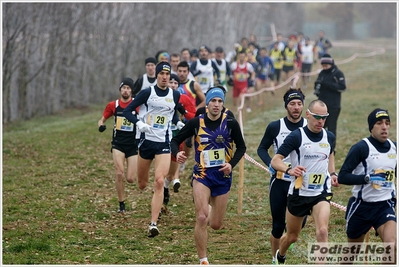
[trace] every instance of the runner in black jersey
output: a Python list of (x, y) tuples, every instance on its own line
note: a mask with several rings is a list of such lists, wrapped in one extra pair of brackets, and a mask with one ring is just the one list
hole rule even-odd
[(102, 132), (107, 128), (104, 124), (106, 120), (112, 116), (114, 116), (114, 125), (112, 139), (112, 146), (111, 150), (114, 162), (116, 174), (116, 188), (118, 196), (119, 206), (118, 212), (123, 213), (125, 212), (124, 178), (124, 162), (126, 158), (127, 168), (126, 179), (129, 183), (133, 183), (136, 179), (137, 163), (137, 156), (138, 152), (136, 138), (135, 139), (136, 129), (135, 125), (127, 120), (123, 115), (123, 111), (132, 101), (132, 96), (133, 80), (130, 78), (124, 78), (121, 83), (119, 88), (121, 97), (117, 100), (108, 103), (104, 110), (102, 118), (98, 122), (99, 131)]
[[(279, 245), (280, 239), (284, 231), (286, 225), (285, 220), (288, 190), (290, 185), (291, 180), (290, 176), (281, 172), (276, 172), (271, 168), (270, 163), (272, 158), (269, 154), (269, 149), (273, 144), (274, 154), (276, 154), (278, 149), (284, 141), (285, 137), (293, 131), (307, 124), (307, 120), (302, 117), (303, 105), (305, 97), (301, 89), (296, 89), (290, 88), (283, 96), (284, 103), (287, 113), (285, 117), (272, 122), (267, 126), (266, 130), (257, 150), (259, 156), (268, 167), (271, 174), (269, 193), (270, 206), (272, 217), (272, 229), (270, 238), (272, 257), (272, 264), (275, 264), (275, 255)], [(292, 167), (289, 155), (284, 160), (288, 167)], [(303, 225), (303, 227), (306, 221), (306, 216)]]

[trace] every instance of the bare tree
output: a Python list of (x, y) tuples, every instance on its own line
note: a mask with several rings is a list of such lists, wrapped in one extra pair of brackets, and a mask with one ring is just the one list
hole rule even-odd
[[(144, 62), (145, 57), (153, 56), (160, 50), (165, 50), (171, 53), (178, 53), (182, 47), (197, 48), (204, 43), (213, 49), (218, 45), (230, 50), (233, 43), (256, 32), (261, 24), (274, 23), (278, 32), (286, 36), (301, 29), (306, 3), (205, 3), (106, 3), (3, 3), (3, 123), (20, 119), (27, 119), (53, 113), (66, 108), (71, 108), (106, 102), (117, 96), (117, 85), (122, 77), (131, 77), (136, 79), (145, 71)], [(376, 35), (396, 31), (396, 21), (395, 4), (369, 4), (347, 4), (367, 16), (377, 26), (371, 26)], [(352, 11), (349, 7), (345, 14), (348, 23), (353, 20)], [(338, 9), (329, 9), (334, 12), (333, 17), (343, 13)], [(375, 9), (382, 10), (386, 15), (381, 18)]]

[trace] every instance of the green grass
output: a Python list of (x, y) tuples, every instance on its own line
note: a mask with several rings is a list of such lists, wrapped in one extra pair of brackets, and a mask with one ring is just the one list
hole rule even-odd
[[(127, 212), (125, 216), (115, 213), (118, 207), (114, 182), (114, 170), (110, 148), (112, 121), (107, 122), (108, 129), (103, 133), (98, 133), (97, 124), (106, 102), (103, 106), (94, 106), (78, 110), (67, 110), (55, 115), (3, 125), (3, 264), (198, 264), (193, 235), (195, 216), (187, 168), (181, 175), (182, 186), (179, 193), (172, 193), (168, 214), (163, 216), (159, 223), (160, 235), (153, 239), (147, 239), (146, 232), (150, 217), (151, 185), (141, 192), (135, 184), (126, 184)], [(212, 264), (270, 264), (271, 260), (269, 238), (271, 223), (268, 194), (270, 174), (246, 160), (244, 166), (244, 190), (241, 215), (237, 213), (239, 168), (235, 168), (232, 188), (223, 229), (217, 231), (209, 230), (208, 258)], [(388, 109), (392, 118), (391, 139), (396, 140), (396, 50), (387, 50), (386, 54), (365, 58), (358, 58), (352, 62), (339, 66), (346, 76), (348, 89), (343, 95), (343, 106), (338, 124), (336, 167), (338, 172), (351, 145), (368, 135), (367, 116), (374, 107), (384, 107)], [(285, 89), (279, 89), (274, 96), (267, 92), (264, 107), (253, 106), (253, 112), (244, 114), (244, 133), (247, 146), (247, 154), (262, 164), (256, 151), (268, 123), (285, 115), (282, 98)], [(288, 264), (307, 264), (307, 243), (315, 241), (314, 221), (310, 217), (294, 249), (288, 253)], [(328, 239), (333, 242), (342, 242), (346, 241), (344, 212), (332, 206)], [(333, 201), (345, 206), (350, 195), (351, 187), (342, 185), (334, 190)], [(359, 50), (335, 47), (331, 52), (337, 61), (347, 58)], [(313, 89), (309, 88), (305, 90), (307, 104), (314, 98)], [(226, 101), (228, 107), (232, 109), (231, 90)], [(370, 242), (380, 241), (371, 231)], [(378, 40), (377, 46), (389, 45), (383, 40)]]

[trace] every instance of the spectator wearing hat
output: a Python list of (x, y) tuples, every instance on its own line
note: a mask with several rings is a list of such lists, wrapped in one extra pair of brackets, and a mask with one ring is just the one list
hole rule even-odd
[(319, 74), (315, 82), (314, 94), (328, 106), (329, 116), (326, 121), (324, 127), (330, 131), (334, 133), (335, 137), (337, 134), (337, 121), (340, 113), (341, 107), (341, 93), (346, 90), (346, 84), (344, 75), (342, 71), (338, 69), (333, 60), (329, 54), (325, 54), (321, 59), (322, 70)]
[[(184, 163), (187, 158), (184, 151), (179, 151), (179, 145), (189, 137), (194, 136), (195, 144), (195, 164), (193, 168), (192, 182), (194, 202), (196, 215), (196, 220), (194, 232), (194, 238), (198, 255), (200, 260), (200, 264), (209, 264), (207, 256), (207, 238), (208, 234), (207, 229), (208, 225), (215, 230), (221, 229), (226, 212), (228, 201), (229, 192), (232, 184), (232, 170), (238, 163), (246, 152), (246, 146), (238, 122), (233, 118), (222, 112), (225, 96), (223, 90), (217, 86), (209, 90), (206, 95), (206, 102), (208, 109), (207, 113), (198, 116), (188, 121), (176, 136), (172, 138), (171, 145), (172, 153), (180, 164)], [(237, 148), (233, 154), (233, 147)], [(209, 203), (212, 207), (210, 210)]]
[(228, 90), (227, 85), (227, 81), (231, 74), (231, 71), (230, 66), (224, 57), (224, 51), (222, 47), (218, 45), (215, 50), (215, 56), (212, 60), (216, 65), (218, 67), (220, 74), (219, 85), (223, 86), (225, 89), (227, 93)]
[[(382, 264), (396, 264), (397, 228), (395, 209), (396, 203), (395, 183), (397, 163), (397, 144), (389, 138), (389, 132), (391, 125), (390, 117), (387, 110), (380, 108), (376, 108), (368, 115), (368, 128), (370, 132), (370, 136), (361, 140), (351, 147), (341, 168), (338, 177), (339, 184), (353, 185), (352, 194), (348, 202), (346, 214), (346, 232), (349, 243), (355, 242), (362, 243), (367, 232), (373, 227), (384, 244), (394, 244), (392, 250), (394, 254), (391, 262), (382, 262)], [(346, 255), (348, 259), (352, 258), (351, 255)], [(342, 262), (345, 264), (351, 263), (349, 262)]]
[(311, 72), (313, 62), (314, 48), (312, 44), (310, 42), (310, 38), (306, 36), (304, 38), (305, 42), (302, 46), (301, 48), (302, 52), (301, 57), (302, 64), (301, 68), (302, 78), (302, 88), (305, 89), (307, 88), (307, 83), (311, 82), (310, 81), (310, 77), (309, 73)]
[[(155, 159), (154, 169), (154, 191), (151, 206), (151, 221), (148, 230), (148, 237), (154, 237), (159, 234), (159, 230), (157, 226), (157, 221), (160, 214), (163, 201), (164, 187), (164, 179), (168, 172), (170, 164), (170, 141), (172, 136), (171, 127), (172, 123), (178, 127), (182, 124), (179, 120), (176, 112), (178, 103), (180, 98), (180, 93), (168, 87), (170, 78), (171, 67), (168, 62), (159, 62), (156, 66), (156, 70), (157, 84), (148, 88), (142, 90), (128, 106), (124, 109), (123, 114), (129, 121), (135, 123), (139, 132), (141, 133), (140, 137), (138, 163), (137, 173), (138, 177), (138, 185), (140, 189), (144, 189), (147, 185), (149, 181), (149, 171), (152, 163)], [(138, 116), (135, 115), (136, 108), (139, 108)]]
[(156, 84), (155, 67), (157, 62), (155, 58), (151, 57), (145, 59), (145, 65), (146, 73), (139, 77), (135, 83), (133, 89), (133, 96), (137, 95), (142, 89), (147, 88)]
[(126, 119), (123, 114), (124, 109), (132, 102), (132, 94), (134, 81), (130, 78), (123, 78), (119, 86), (120, 98), (107, 104), (104, 110), (101, 118), (98, 122), (99, 131), (102, 132), (106, 130), (106, 125), (104, 124), (112, 115), (114, 118), (114, 127), (112, 132), (111, 151), (114, 163), (116, 179), (115, 179), (117, 195), (119, 204), (119, 213), (125, 213), (125, 192), (124, 194), (125, 163), (126, 161), (126, 179), (128, 183), (132, 183), (136, 181), (138, 150), (138, 144), (136, 141), (136, 128), (134, 124)]
[[(210, 87), (213, 87), (215, 83), (220, 84), (220, 73), (218, 68), (214, 62), (209, 58), (209, 53), (211, 52), (210, 48), (205, 45), (201, 45), (199, 49), (199, 59), (192, 63), (190, 70), (194, 76), (196, 80), (200, 85), (204, 95)], [(217, 75), (215, 80), (214, 75)]]

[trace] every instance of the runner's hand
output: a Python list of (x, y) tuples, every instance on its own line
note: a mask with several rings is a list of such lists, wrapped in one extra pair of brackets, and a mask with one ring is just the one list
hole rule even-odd
[(147, 124), (141, 121), (138, 121), (136, 124), (139, 131), (142, 132), (150, 132), (150, 126)]

